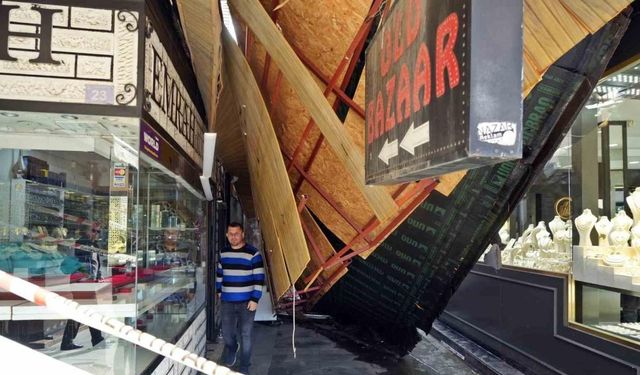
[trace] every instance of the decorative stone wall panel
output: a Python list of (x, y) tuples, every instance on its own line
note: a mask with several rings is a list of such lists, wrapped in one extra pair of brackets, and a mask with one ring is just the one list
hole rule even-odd
[(32, 7), (62, 10), (53, 15), (53, 28), (51, 32), (51, 57), (61, 64), (37, 63), (29, 61), (38, 58), (43, 41), (36, 37), (9, 35), (9, 55), (18, 61), (0, 60), (0, 99), (20, 100), (65, 103), (114, 105), (132, 107), (137, 105), (138, 60), (139, 20), (139, 12), (102, 9), (10, 1), (2, 1), (3, 6), (20, 6), (10, 12), (9, 25), (0, 25), (5, 34), (0, 37), (7, 37), (6, 32), (36, 33), (41, 27), (41, 14)]

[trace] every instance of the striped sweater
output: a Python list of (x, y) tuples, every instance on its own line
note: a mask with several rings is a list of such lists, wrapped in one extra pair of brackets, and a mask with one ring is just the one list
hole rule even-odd
[(217, 293), (221, 293), (221, 300), (227, 302), (238, 302), (251, 301), (258, 302), (262, 294), (262, 288), (265, 278), (265, 274), (263, 264), (263, 259), (258, 249), (246, 243), (243, 248), (237, 249), (233, 249), (227, 246), (221, 252), (217, 267), (216, 282), (216, 289)]

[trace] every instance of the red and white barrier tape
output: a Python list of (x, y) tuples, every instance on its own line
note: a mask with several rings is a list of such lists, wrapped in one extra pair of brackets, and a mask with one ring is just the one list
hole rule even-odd
[(185, 350), (152, 335), (143, 332), (125, 324), (114, 318), (108, 318), (103, 315), (64, 297), (0, 270), (0, 287), (9, 291), (14, 294), (39, 305), (45, 306), (52, 311), (79, 322), (130, 342), (151, 351), (169, 358), (179, 363), (206, 374), (215, 375), (227, 375), (240, 374), (205, 358)]

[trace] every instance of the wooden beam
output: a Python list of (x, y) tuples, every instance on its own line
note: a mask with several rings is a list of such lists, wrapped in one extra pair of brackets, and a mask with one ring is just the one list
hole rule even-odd
[(229, 75), (224, 87), (231, 88), (241, 108), (241, 124), (251, 177), (252, 191), (257, 214), (259, 219), (271, 265), (271, 277), (273, 281), (275, 298), (279, 299), (300, 276), (310, 261), (310, 255), (303, 232), (299, 215), (277, 139), (265, 104), (261, 95), (260, 90), (251, 70), (241, 51), (225, 30), (222, 37), (225, 57), (225, 73)]
[(202, 0), (178, 0), (177, 4), (185, 37), (191, 56), (191, 60), (209, 120), (209, 130), (215, 122), (218, 96), (218, 89), (217, 85), (222, 62), (220, 38), (222, 23), (218, 1)]
[(364, 174), (364, 158), (359, 149), (348, 136), (343, 126), (318, 86), (310, 74), (266, 12), (258, 0), (232, 0), (230, 3), (233, 9), (242, 19), (265, 48), (279, 67), (285, 77), (297, 93), (301, 101), (309, 112), (341, 163), (343, 163), (371, 208), (380, 220), (385, 219), (396, 213), (398, 208), (385, 188), (378, 186), (366, 186)]

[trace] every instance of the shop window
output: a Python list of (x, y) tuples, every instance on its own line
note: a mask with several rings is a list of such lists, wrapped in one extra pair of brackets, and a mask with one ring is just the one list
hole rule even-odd
[[(181, 177), (159, 163), (139, 153), (140, 119), (135, 119), (14, 112), (0, 112), (0, 269), (61, 294), (106, 315), (171, 342), (181, 336), (205, 303), (204, 267), (207, 232), (206, 204), (202, 195)], [(90, 363), (101, 372), (123, 374), (141, 374), (158, 356), (112, 336), (88, 329), (0, 289), (0, 333), (61, 360), (84, 368)], [(166, 149), (172, 159), (186, 164), (178, 151)]]
[(614, 335), (636, 346), (640, 340), (640, 125), (640, 65), (637, 63), (603, 79), (597, 87), (560, 146), (500, 232), (501, 265), (531, 272), (542, 271), (568, 275), (573, 300), (568, 309), (570, 321), (583, 325), (607, 335)]

